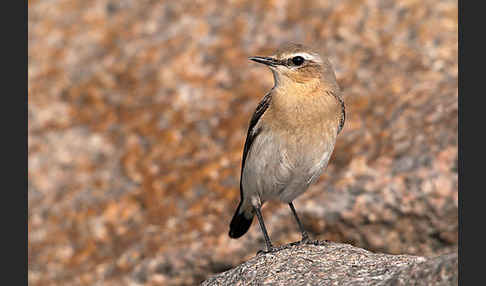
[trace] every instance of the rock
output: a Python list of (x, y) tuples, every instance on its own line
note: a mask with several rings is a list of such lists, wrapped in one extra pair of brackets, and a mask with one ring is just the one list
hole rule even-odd
[(433, 258), (427, 258), (419, 256), (401, 255), (394, 255), (375, 253), (346, 244), (325, 242), (320, 242), (316, 245), (285, 245), (275, 252), (258, 255), (232, 269), (216, 275), (204, 281), (201, 285), (205, 286), (228, 285), (425, 285), (458, 285), (458, 259), (457, 252), (443, 255)]

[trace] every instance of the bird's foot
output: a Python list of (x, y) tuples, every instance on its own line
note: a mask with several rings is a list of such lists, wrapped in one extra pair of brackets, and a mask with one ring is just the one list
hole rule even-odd
[(322, 241), (316, 240), (311, 240), (306, 232), (302, 234), (302, 239), (299, 241), (294, 243), (293, 245), (324, 245), (330, 241), (327, 240)]
[(303, 245), (307, 244), (311, 244), (312, 242), (308, 236), (307, 234), (303, 234), (302, 237), (303, 238), (299, 241), (293, 242), (289, 244), (290, 246)]
[(279, 248), (272, 246), (268, 247), (266, 248), (268, 249), (263, 250), (259, 250), (257, 253), (257, 255), (271, 253), (275, 252), (279, 250)]
[(302, 238), (300, 242), (298, 243), (301, 244), (307, 244), (311, 241), (308, 235), (306, 234), (308, 233), (303, 233), (302, 236)]
[(321, 241), (317, 240), (309, 240), (305, 242), (306, 244), (317, 245), (315, 246), (321, 245), (325, 245), (330, 242), (329, 240), (325, 240)]

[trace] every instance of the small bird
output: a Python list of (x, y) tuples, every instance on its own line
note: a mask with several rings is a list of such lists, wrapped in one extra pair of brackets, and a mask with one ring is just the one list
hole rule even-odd
[(277, 50), (273, 56), (267, 57), (255, 56), (248, 59), (269, 67), (274, 77), (274, 86), (263, 98), (258, 105), (250, 121), (243, 152), (240, 185), (240, 202), (230, 224), (229, 236), (237, 239), (247, 232), (256, 213), (266, 244), (266, 253), (274, 250), (265, 226), (261, 210), (262, 205), (267, 201), (274, 200), (283, 202), (289, 205), (302, 234), (301, 243), (308, 243), (309, 237), (296, 213), (292, 202), (317, 180), (327, 165), (333, 151), (336, 139), (343, 127), (345, 120), (345, 107), (332, 65), (327, 58), (321, 56), (313, 49), (300, 44), (290, 43)]

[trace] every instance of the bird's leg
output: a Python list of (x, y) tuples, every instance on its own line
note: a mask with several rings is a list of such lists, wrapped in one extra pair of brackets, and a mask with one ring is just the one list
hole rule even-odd
[(289, 205), (292, 212), (297, 222), (299, 227), (302, 234), (301, 244), (302, 243), (306, 243), (309, 241), (309, 237), (302, 224), (299, 218), (298, 217), (292, 202), (290, 202)]
[(259, 205), (255, 207), (254, 207), (262, 232), (264, 236), (265, 241), (267, 250), (263, 252), (270, 252), (274, 250), (273, 246), (272, 245), (268, 234), (264, 223), (263, 218), (261, 211), (261, 206)]

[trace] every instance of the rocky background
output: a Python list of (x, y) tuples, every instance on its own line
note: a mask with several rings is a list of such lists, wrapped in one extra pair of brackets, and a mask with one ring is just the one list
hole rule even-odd
[[(458, 214), (457, 154), (458, 64), (457, 2), (432, 0), (248, 1), (56, 0), (50, 1), (28, 0), (28, 155), (28, 279), (30, 285), (193, 285), (251, 258), (264, 244), (256, 222), (246, 236), (232, 241), (227, 235), (228, 225), (239, 198), (239, 178), (242, 150), (249, 120), (259, 100), (274, 84), (270, 70), (247, 60), (248, 56), (270, 54), (285, 41), (321, 45), (334, 65), (347, 108), (347, 119), (326, 172), (315, 185), (295, 201), (295, 206), (312, 238), (347, 243), (376, 252), (418, 255), (432, 258), (440, 254), (457, 252)], [(300, 239), (300, 234), (287, 205), (268, 203), (262, 211), (272, 239), (276, 246)]]

